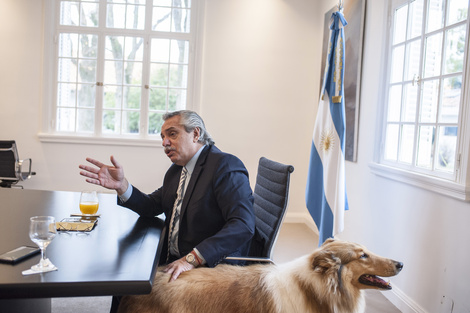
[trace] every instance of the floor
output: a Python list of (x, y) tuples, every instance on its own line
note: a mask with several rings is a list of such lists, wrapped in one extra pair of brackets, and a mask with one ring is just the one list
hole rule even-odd
[[(318, 238), (315, 233), (304, 224), (285, 223), (282, 227), (273, 253), (273, 258), (276, 263), (281, 264), (289, 261), (301, 256), (312, 252), (317, 246)], [(95, 297), (93, 298), (58, 298), (52, 299), (52, 313), (73, 313), (77, 312), (98, 313), (109, 312), (111, 297)], [(366, 309), (365, 313), (402, 313), (396, 307), (383, 296), (381, 291), (366, 291)]]

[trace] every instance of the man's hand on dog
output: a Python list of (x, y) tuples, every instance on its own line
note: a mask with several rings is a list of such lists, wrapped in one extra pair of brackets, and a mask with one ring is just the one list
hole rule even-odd
[(195, 268), (195, 266), (191, 264), (186, 261), (185, 257), (182, 258), (177, 260), (169, 264), (163, 271), (167, 273), (171, 274), (171, 276), (169, 282), (176, 280), (179, 276), (183, 272), (191, 270)]

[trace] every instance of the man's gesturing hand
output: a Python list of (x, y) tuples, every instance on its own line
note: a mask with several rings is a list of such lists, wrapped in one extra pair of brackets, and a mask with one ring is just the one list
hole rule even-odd
[(112, 189), (116, 190), (118, 194), (123, 194), (127, 189), (128, 183), (124, 175), (124, 171), (122, 167), (116, 160), (112, 155), (110, 160), (113, 166), (106, 165), (96, 160), (91, 158), (85, 159), (90, 163), (97, 167), (82, 165), (78, 166), (81, 170), (80, 175), (87, 177), (86, 181), (92, 184), (99, 185), (108, 189)]

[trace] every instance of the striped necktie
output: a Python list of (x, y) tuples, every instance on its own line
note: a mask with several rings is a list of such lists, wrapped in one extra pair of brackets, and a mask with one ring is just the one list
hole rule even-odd
[(183, 197), (184, 190), (187, 176), (188, 173), (186, 167), (183, 167), (181, 174), (179, 183), (177, 191), (177, 197), (174, 203), (172, 218), (170, 222), (171, 227), (169, 235), (168, 250), (167, 261), (168, 261), (170, 253), (175, 256), (179, 256), (178, 241), (179, 225), (180, 215)]

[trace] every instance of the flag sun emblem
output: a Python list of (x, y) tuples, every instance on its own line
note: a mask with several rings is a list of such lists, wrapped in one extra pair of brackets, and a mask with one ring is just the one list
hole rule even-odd
[(320, 144), (321, 149), (325, 152), (329, 152), (333, 147), (335, 142), (333, 132), (330, 128), (329, 130), (324, 130), (321, 135), (321, 139)]

